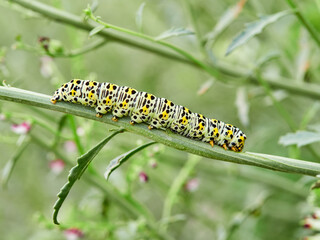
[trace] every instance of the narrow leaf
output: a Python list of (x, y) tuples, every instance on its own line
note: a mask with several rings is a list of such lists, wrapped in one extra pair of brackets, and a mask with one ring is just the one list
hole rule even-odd
[(260, 33), (261, 33), (264, 28), (270, 24), (275, 22), (281, 18), (288, 15), (292, 13), (292, 11), (284, 11), (271, 15), (260, 17), (260, 19), (256, 21), (249, 23), (245, 24), (245, 29), (241, 32), (233, 39), (226, 52), (226, 55), (228, 55), (237, 48), (242, 45), (249, 41), (251, 38)]
[(144, 1), (140, 6), (136, 14), (136, 20), (135, 18), (136, 22), (137, 28), (141, 33), (142, 31), (142, 27), (143, 15), (143, 11), (146, 3)]
[(281, 137), (280, 136), (279, 143), (285, 146), (297, 144), (296, 145), (299, 147), (310, 144), (316, 142), (320, 141), (320, 133), (318, 133), (307, 131), (298, 131), (294, 133), (289, 133)]
[(57, 195), (58, 199), (55, 204), (53, 208), (54, 208), (53, 217), (53, 221), (55, 224), (59, 224), (58, 220), (57, 219), (58, 213), (64, 201), (68, 195), (70, 191), (76, 180), (80, 179), (82, 175), (94, 158), (100, 151), (105, 145), (108, 142), (116, 135), (123, 132), (125, 130), (121, 129), (119, 130), (114, 132), (110, 135), (101, 141), (95, 146), (86, 153), (81, 156), (77, 159), (77, 165), (72, 168), (69, 173), (68, 177), (68, 181), (60, 190), (59, 194)]
[(132, 156), (136, 153), (151, 145), (157, 143), (155, 142), (151, 142), (140, 146), (125, 153), (121, 155), (110, 161), (109, 165), (107, 166), (106, 171), (104, 175), (104, 176), (107, 181), (112, 172), (125, 162)]
[(3, 169), (1, 180), (2, 183), (2, 187), (5, 188), (7, 187), (9, 180), (15, 167), (17, 162), (29, 144), (30, 142), (30, 140), (27, 136), (25, 139), (24, 137), (24, 142), (22, 142), (16, 151), (14, 155), (6, 164)]
[(192, 35), (195, 33), (192, 31), (181, 27), (179, 28), (172, 28), (164, 32), (154, 39), (158, 41), (170, 38), (175, 37), (186, 35)]
[(237, 4), (227, 9), (220, 18), (215, 26), (212, 31), (208, 33), (206, 37), (207, 39), (206, 47), (209, 48), (211, 48), (215, 40), (223, 31), (229, 27), (234, 20), (235, 19), (236, 19), (242, 10), (246, 2), (246, 0), (240, 0)]
[(92, 29), (89, 33), (89, 37), (91, 37), (103, 30), (105, 27), (106, 26), (100, 25)]

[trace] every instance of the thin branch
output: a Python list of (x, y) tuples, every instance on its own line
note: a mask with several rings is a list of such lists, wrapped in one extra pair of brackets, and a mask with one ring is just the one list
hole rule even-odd
[(298, 19), (301, 23), (307, 30), (316, 43), (317, 43), (318, 47), (320, 47), (320, 38), (318, 34), (311, 24), (308, 21), (298, 8), (294, 1), (292, 0), (286, 0), (289, 5), (294, 11), (294, 13)]
[[(149, 130), (145, 124), (137, 124), (134, 126), (130, 125), (128, 118), (122, 118), (117, 122), (112, 121), (110, 114), (100, 118), (96, 118), (94, 109), (75, 104), (64, 102), (59, 102), (53, 105), (50, 101), (50, 96), (33, 92), (10, 87), (0, 87), (0, 99), (8, 101), (26, 104), (43, 108), (50, 110), (66, 113), (109, 124), (114, 126), (121, 127), (130, 132), (135, 133), (168, 146), (180, 150), (201, 156), (213, 159), (241, 164), (261, 167), (278, 171), (314, 176), (318, 176), (320, 172), (320, 164), (299, 160), (292, 159), (278, 156), (247, 152), (243, 153), (238, 153), (231, 151), (227, 151), (219, 147), (212, 148), (210, 145), (183, 137), (170, 131), (155, 130)], [(250, 135), (248, 140), (250, 142)]]
[[(199, 64), (164, 48), (157, 43), (150, 44), (149, 42), (137, 37), (134, 38), (120, 33), (112, 32), (105, 28), (96, 34), (108, 40), (123, 44), (156, 54), (161, 56), (199, 68)], [(41, 14), (46, 18), (84, 30), (89, 32), (98, 25), (85, 23), (81, 18), (68, 12), (61, 10), (37, 1), (29, 0), (9, 0), (12, 2)], [(317, 84), (303, 83), (297, 83), (286, 78), (279, 77), (275, 79), (264, 77), (270, 86), (276, 88), (283, 89), (295, 94), (313, 98), (320, 99), (320, 88)], [(208, 69), (211, 68), (213, 73), (217, 71), (230, 77), (243, 78), (250, 76), (251, 83), (258, 84), (258, 82), (255, 76), (251, 76), (251, 70), (240, 69), (233, 65), (227, 64), (220, 61), (214, 66), (203, 63)]]

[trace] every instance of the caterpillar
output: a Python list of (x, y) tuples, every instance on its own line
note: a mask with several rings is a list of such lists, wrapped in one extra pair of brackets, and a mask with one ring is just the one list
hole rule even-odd
[(140, 92), (130, 87), (124, 86), (120, 86), (110, 83), (100, 83), (88, 80), (73, 79), (56, 90), (51, 100), (54, 105), (58, 101), (63, 101), (77, 103), (95, 108), (97, 118), (101, 117), (105, 114), (111, 111), (113, 115), (112, 120), (116, 121), (120, 118), (127, 116), (131, 117), (130, 124), (141, 123), (147, 123), (150, 130), (154, 128), (161, 129), (170, 129), (174, 132), (186, 137), (208, 143), (213, 147), (215, 144), (224, 148), (237, 152), (242, 151), (247, 136), (238, 128), (230, 124), (225, 123), (216, 119), (210, 119), (205, 117), (201, 114), (192, 112), (187, 108), (183, 106), (174, 104), (172, 101), (164, 98), (159, 98), (147, 92)]

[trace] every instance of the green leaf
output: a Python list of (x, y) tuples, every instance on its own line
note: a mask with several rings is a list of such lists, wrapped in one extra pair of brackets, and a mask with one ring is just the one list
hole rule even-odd
[(234, 5), (226, 10), (219, 19), (212, 31), (207, 34), (206, 37), (206, 48), (211, 48), (216, 38), (226, 29), (230, 26), (233, 21), (237, 18), (239, 14), (242, 10), (245, 3), (241, 0)]
[(82, 175), (94, 158), (100, 151), (105, 145), (108, 142), (116, 135), (123, 132), (125, 130), (121, 129), (119, 130), (114, 132), (110, 135), (101, 141), (95, 146), (86, 153), (81, 156), (77, 159), (77, 165), (72, 168), (69, 173), (68, 178), (68, 182), (61, 188), (59, 193), (58, 195), (58, 199), (55, 204), (53, 208), (54, 208), (53, 217), (53, 221), (55, 224), (59, 224), (58, 220), (57, 219), (58, 213), (64, 201), (68, 195), (70, 191), (76, 180), (80, 179)]
[(110, 161), (109, 165), (107, 166), (105, 174), (104, 173), (105, 179), (107, 179), (107, 181), (112, 172), (125, 162), (133, 155), (138, 152), (151, 145), (157, 143), (155, 142), (151, 142), (140, 146), (125, 153), (121, 155)]
[(29, 144), (30, 143), (30, 139), (26, 136), (23, 140), (23, 141), (20, 145), (16, 151), (14, 155), (6, 164), (3, 169), (1, 180), (3, 189), (4, 188), (6, 188), (15, 166), (20, 157)]
[(193, 35), (194, 33), (194, 32), (184, 28), (180, 27), (181, 28), (172, 28), (164, 32), (154, 39), (157, 41), (166, 39), (170, 38), (175, 37), (186, 35)]
[(105, 26), (101, 25), (98, 26), (92, 29), (89, 33), (89, 37), (91, 37), (103, 30), (105, 28), (107, 28)]
[(297, 144), (296, 145), (299, 147), (310, 144), (316, 142), (320, 141), (320, 133), (313, 132), (307, 131), (298, 131), (294, 133), (289, 133), (279, 138), (279, 144), (281, 144), (285, 146)]
[(143, 16), (142, 16), (144, 8), (146, 3), (144, 1), (140, 6), (136, 14), (136, 24), (139, 31), (142, 32), (142, 26)]
[(281, 18), (288, 15), (292, 13), (292, 11), (284, 11), (271, 15), (260, 17), (260, 19), (256, 21), (249, 23), (245, 24), (245, 29), (241, 32), (233, 39), (226, 52), (226, 55), (228, 55), (237, 48), (242, 45), (249, 41), (251, 38), (260, 33), (261, 33), (264, 28), (270, 24), (275, 22)]

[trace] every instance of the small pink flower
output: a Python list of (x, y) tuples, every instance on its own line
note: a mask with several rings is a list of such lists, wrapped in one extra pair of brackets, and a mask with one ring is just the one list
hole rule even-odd
[(305, 218), (302, 222), (303, 227), (308, 229), (312, 229), (318, 231), (320, 230), (320, 221), (317, 219), (315, 219), (311, 217), (306, 217), (308, 218)]
[(70, 228), (66, 230), (65, 229), (64, 234), (67, 240), (77, 240), (83, 237), (84, 235), (84, 234), (80, 229), (76, 228)]
[(17, 134), (21, 135), (26, 134), (30, 131), (31, 127), (30, 123), (24, 122), (20, 124), (13, 124), (11, 127), (12, 131)]
[(147, 174), (146, 173), (142, 171), (142, 172), (139, 173), (139, 179), (141, 183), (144, 183), (148, 182), (149, 178)]
[(59, 174), (63, 171), (65, 166), (65, 162), (64, 161), (60, 159), (58, 159), (50, 161), (49, 166), (51, 170), (53, 173), (58, 175)]
[(192, 178), (194, 179), (191, 179), (186, 182), (184, 187), (186, 191), (190, 192), (194, 192), (198, 189), (199, 185), (199, 180), (196, 178)]
[(319, 219), (320, 217), (320, 209), (318, 208), (317, 207), (312, 215), (312, 218), (317, 219)]
[(158, 164), (156, 160), (151, 160), (150, 163), (150, 167), (153, 168), (157, 168)]
[(64, 143), (64, 147), (67, 152), (71, 153), (75, 152), (77, 148), (75, 142), (73, 141), (67, 141)]

